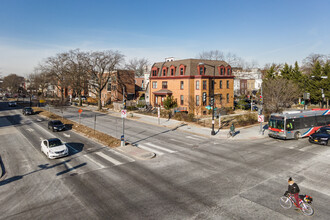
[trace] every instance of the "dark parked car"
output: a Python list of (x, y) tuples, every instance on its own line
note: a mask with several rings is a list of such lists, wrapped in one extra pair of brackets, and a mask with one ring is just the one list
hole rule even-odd
[(65, 129), (65, 125), (59, 120), (51, 120), (53, 121), (49, 121), (48, 124), (48, 129), (50, 129), (54, 132), (55, 131), (61, 131)]
[(326, 127), (322, 127), (313, 134), (309, 136), (309, 142), (312, 143), (322, 144), (326, 145), (330, 145), (330, 126), (324, 126)]
[(17, 106), (17, 103), (14, 101), (10, 101), (8, 104), (9, 107), (13, 107)]
[(34, 112), (32, 108), (30, 107), (24, 107), (22, 111), (23, 113), (23, 115), (30, 115), (34, 114)]

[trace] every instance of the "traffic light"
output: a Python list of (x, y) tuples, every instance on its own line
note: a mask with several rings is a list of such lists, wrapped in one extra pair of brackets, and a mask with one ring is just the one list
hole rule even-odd
[(126, 99), (124, 99), (123, 102), (123, 108), (126, 109)]
[(206, 102), (206, 93), (204, 92), (202, 96), (203, 103), (204, 102)]
[(214, 97), (211, 97), (210, 100), (210, 105), (213, 106), (214, 104)]
[(262, 95), (260, 95), (260, 99), (259, 100), (261, 104), (263, 103), (263, 99)]

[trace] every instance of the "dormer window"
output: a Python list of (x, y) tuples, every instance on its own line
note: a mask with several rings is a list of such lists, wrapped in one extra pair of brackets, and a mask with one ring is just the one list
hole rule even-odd
[(185, 75), (186, 66), (182, 64), (179, 66), (180, 75)]
[(166, 76), (167, 74), (167, 67), (163, 67), (162, 72), (162, 76)]
[(229, 66), (227, 69), (227, 74), (228, 76), (231, 75), (231, 68)]
[(170, 75), (173, 76), (175, 75), (176, 67), (172, 65), (170, 68)]
[(219, 74), (221, 75), (225, 75), (225, 70), (224, 66), (220, 66), (219, 69)]
[(198, 71), (199, 75), (204, 75), (205, 73), (205, 69), (204, 65), (199, 65), (198, 67)]
[(160, 70), (156, 67), (153, 67), (152, 70), (152, 76), (157, 76), (158, 74), (158, 70)]

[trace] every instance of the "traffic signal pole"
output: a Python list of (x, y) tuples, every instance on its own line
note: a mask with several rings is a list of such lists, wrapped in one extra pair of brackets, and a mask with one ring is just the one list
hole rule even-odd
[[(261, 102), (259, 115), (262, 115), (263, 107), (263, 100), (262, 87), (262, 83), (261, 85), (261, 89), (260, 102)], [(262, 120), (260, 123), (260, 134), (264, 133), (262, 131)]]

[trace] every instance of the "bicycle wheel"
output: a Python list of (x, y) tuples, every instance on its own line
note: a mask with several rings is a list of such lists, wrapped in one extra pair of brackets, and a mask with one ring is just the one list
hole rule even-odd
[(287, 197), (286, 196), (282, 196), (281, 198), (280, 196), (279, 202), (282, 208), (286, 209), (290, 209), (292, 206), (292, 204), (291, 200)]
[(314, 210), (310, 204), (302, 203), (301, 206), (303, 214), (307, 216), (310, 216), (314, 214)]

